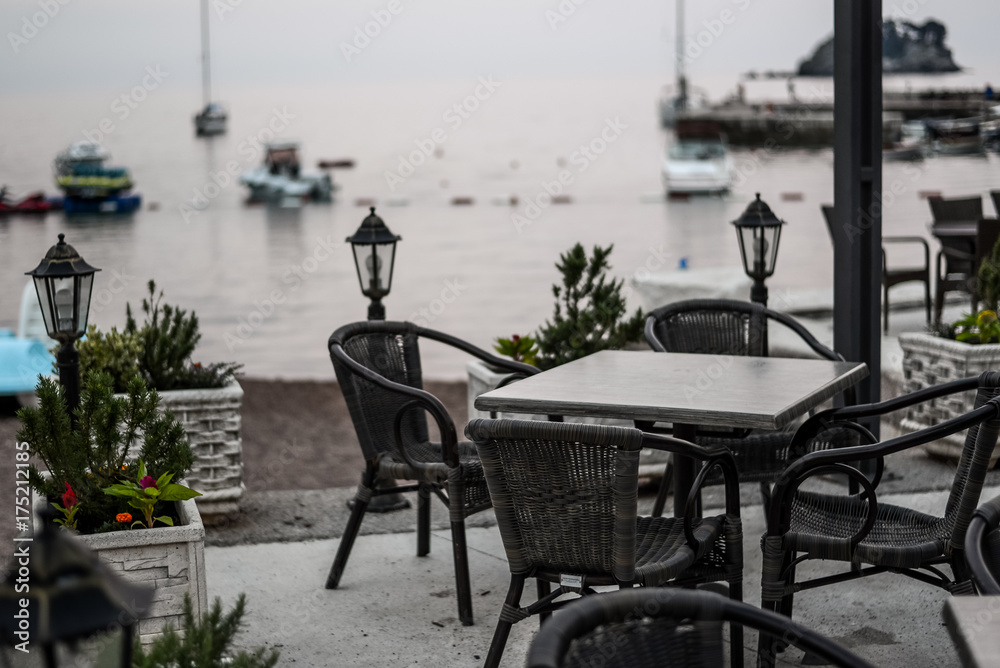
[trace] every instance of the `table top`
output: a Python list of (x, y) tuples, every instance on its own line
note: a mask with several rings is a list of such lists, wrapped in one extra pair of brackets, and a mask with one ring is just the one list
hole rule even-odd
[(750, 428), (779, 429), (807, 411), (866, 377), (869, 369), (864, 363), (807, 359), (661, 353), (650, 351), (602, 351), (480, 395), (475, 401), (476, 409), (559, 415), (576, 415)]
[(956, 596), (947, 598), (943, 614), (947, 628), (961, 658), (963, 666), (975, 667), (1000, 666), (1000, 596)]

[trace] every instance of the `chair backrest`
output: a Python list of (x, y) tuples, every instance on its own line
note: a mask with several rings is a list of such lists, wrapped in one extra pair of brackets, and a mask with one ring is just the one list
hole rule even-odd
[(725, 621), (761, 630), (780, 637), (795, 646), (813, 653), (831, 665), (854, 668), (870, 668), (871, 664), (813, 630), (794, 622), (787, 617), (709, 592), (668, 588), (645, 588), (624, 590), (587, 597), (568, 606), (543, 625), (530, 646), (526, 663), (527, 668), (581, 668), (599, 665), (605, 668), (639, 668), (668, 666), (705, 668), (725, 665), (722, 626)]
[[(1000, 419), (992, 419), (985, 422), (974, 425), (968, 429), (964, 446), (956, 471), (955, 477), (946, 507), (945, 516), (946, 521), (951, 524), (951, 535), (950, 544), (953, 549), (962, 550), (967, 529), (972, 516), (979, 504), (983, 485), (1000, 429)], [(987, 371), (981, 374), (975, 402), (974, 409), (980, 408), (992, 399), (1000, 396), (1000, 372)]]
[(994, 206), (995, 214), (1000, 218), (1000, 190), (994, 190), (989, 192)]
[[(351, 359), (391, 381), (422, 390), (422, 380), (418, 336), (412, 323), (372, 321), (355, 323), (339, 328), (331, 337), (330, 342), (339, 342), (344, 351)], [(361, 377), (331, 354), (336, 375), (366, 459), (370, 460), (382, 453), (395, 451), (394, 422), (396, 413), (410, 398), (383, 388)], [(428, 441), (428, 432), (425, 413), (415, 408), (406, 413), (401, 426), (404, 444)]]
[(982, 197), (977, 195), (963, 198), (951, 198), (929, 197), (928, 201), (935, 222), (945, 222), (974, 221), (983, 218)]
[(672, 303), (654, 310), (647, 317), (645, 332), (647, 341), (654, 350), (671, 352), (747, 356), (765, 356), (767, 352), (764, 348), (764, 335), (767, 319), (764, 307), (757, 303), (732, 300), (696, 299)]
[(982, 595), (996, 596), (1000, 594), (1000, 527), (1000, 496), (986, 502), (977, 509), (972, 518), (965, 539), (965, 556), (978, 592)]
[(511, 573), (529, 576), (538, 572), (585, 576), (630, 583), (635, 577), (638, 459), (643, 437), (639, 429), (542, 421), (474, 419), (466, 427), (466, 435), (475, 442), (481, 460)]
[(732, 300), (695, 299), (681, 301), (666, 305), (650, 312), (645, 323), (645, 336), (652, 349), (659, 352), (670, 352), (750, 356), (767, 356), (769, 352), (764, 345), (769, 321), (775, 321), (794, 332), (820, 357), (831, 360), (842, 360), (841, 356), (819, 342), (799, 323), (788, 315), (771, 310), (757, 303)]

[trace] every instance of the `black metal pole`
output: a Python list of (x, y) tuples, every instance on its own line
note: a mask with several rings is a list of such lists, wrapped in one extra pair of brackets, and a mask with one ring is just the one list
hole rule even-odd
[(75, 412), (79, 405), (80, 399), (80, 383), (79, 354), (75, 347), (75, 342), (71, 340), (62, 342), (57, 352), (57, 364), (60, 382), (65, 391), (67, 406), (70, 414), (71, 424), (76, 425)]
[[(835, 212), (834, 247), (834, 348), (849, 360), (868, 364), (869, 377), (858, 385), (858, 402), (877, 402), (880, 396), (881, 360), (880, 312), (882, 212), (881, 202), (882, 70), (881, 0), (858, 0), (834, 3), (835, 24), (834, 177)], [(875, 421), (867, 425), (877, 437), (880, 425)]]
[[(765, 307), (767, 306), (768, 296), (768, 291), (763, 278), (754, 278), (750, 294), (750, 298), (752, 302), (758, 303)], [(768, 327), (768, 322), (766, 317), (762, 323), (763, 330), (761, 333), (763, 355), (769, 355)]]
[(368, 320), (371, 321), (379, 320), (384, 321), (386, 316), (384, 305), (381, 302), (380, 298), (372, 298), (368, 308)]

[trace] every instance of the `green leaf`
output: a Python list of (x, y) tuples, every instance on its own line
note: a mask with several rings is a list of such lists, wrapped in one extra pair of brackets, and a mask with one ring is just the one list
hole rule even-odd
[(171, 517), (167, 516), (160, 516), (158, 517), (153, 517), (154, 521), (159, 521), (169, 526), (173, 526), (173, 521)]
[(154, 487), (148, 487), (143, 490), (143, 494), (149, 497), (153, 497), (155, 498), (160, 496), (160, 490)]
[(141, 490), (137, 490), (134, 486), (123, 484), (115, 484), (103, 489), (104, 494), (130, 498), (136, 498), (141, 494)]
[(174, 474), (167, 472), (162, 475), (156, 480), (156, 484), (158, 488), (162, 490), (168, 485), (174, 476)]
[(189, 488), (179, 484), (170, 484), (163, 490), (159, 500), (164, 501), (178, 501), (191, 499), (202, 495), (202, 494)]

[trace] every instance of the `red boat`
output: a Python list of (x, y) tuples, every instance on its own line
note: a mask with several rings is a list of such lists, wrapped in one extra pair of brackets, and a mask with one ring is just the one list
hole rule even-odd
[(45, 213), (51, 210), (52, 206), (41, 191), (32, 193), (17, 201), (9, 197), (6, 187), (0, 187), (0, 214), (17, 213)]

